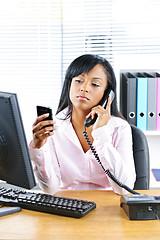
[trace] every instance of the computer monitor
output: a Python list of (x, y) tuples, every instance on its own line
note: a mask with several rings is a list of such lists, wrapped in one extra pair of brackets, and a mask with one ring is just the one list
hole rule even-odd
[(0, 180), (4, 181), (10, 184), (28, 189), (32, 189), (36, 184), (30, 157), (27, 143), (25, 134), (22, 120), (19, 106), (18, 102), (17, 95), (13, 93), (4, 92), (0, 92)]

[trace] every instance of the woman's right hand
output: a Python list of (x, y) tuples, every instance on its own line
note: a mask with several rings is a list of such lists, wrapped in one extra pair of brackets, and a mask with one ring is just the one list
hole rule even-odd
[(54, 127), (55, 121), (51, 120), (44, 120), (49, 116), (48, 112), (47, 114), (44, 114), (38, 117), (37, 118), (33, 125), (32, 129), (33, 135), (32, 147), (35, 148), (41, 148), (44, 144), (49, 136), (52, 136), (54, 134), (54, 130), (56, 130), (56, 129), (55, 125)]

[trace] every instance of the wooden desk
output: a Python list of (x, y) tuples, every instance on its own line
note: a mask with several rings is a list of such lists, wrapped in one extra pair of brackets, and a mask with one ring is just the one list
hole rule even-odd
[[(81, 219), (70, 218), (26, 210), (22, 210), (21, 212), (6, 216), (0, 218), (0, 239), (13, 239), (46, 240), (84, 240), (105, 240), (109, 239), (114, 240), (134, 240), (149, 240), (160, 239), (160, 221), (156, 220), (136, 221), (130, 221), (120, 206), (120, 196), (110, 191), (61, 191), (55, 195), (77, 198), (94, 201), (97, 205), (97, 208)], [(140, 191), (152, 195), (160, 195), (160, 190), (151, 190), (149, 191)]]

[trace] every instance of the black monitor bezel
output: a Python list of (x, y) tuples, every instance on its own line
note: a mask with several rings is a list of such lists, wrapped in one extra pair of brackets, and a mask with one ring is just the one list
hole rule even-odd
[(27, 142), (25, 133), (22, 119), (19, 105), (16, 93), (0, 92), (0, 150), (0, 179), (10, 184), (24, 188), (28, 189), (32, 189), (36, 184), (30, 156)]

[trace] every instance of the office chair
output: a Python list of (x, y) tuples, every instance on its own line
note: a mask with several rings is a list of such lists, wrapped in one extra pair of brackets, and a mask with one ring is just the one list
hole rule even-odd
[(150, 175), (150, 168), (149, 153), (149, 149), (146, 137), (144, 133), (137, 127), (133, 125), (131, 125), (132, 134), (133, 144), (133, 153), (135, 166), (136, 174), (136, 181), (134, 187), (135, 190), (145, 190), (149, 189)]

